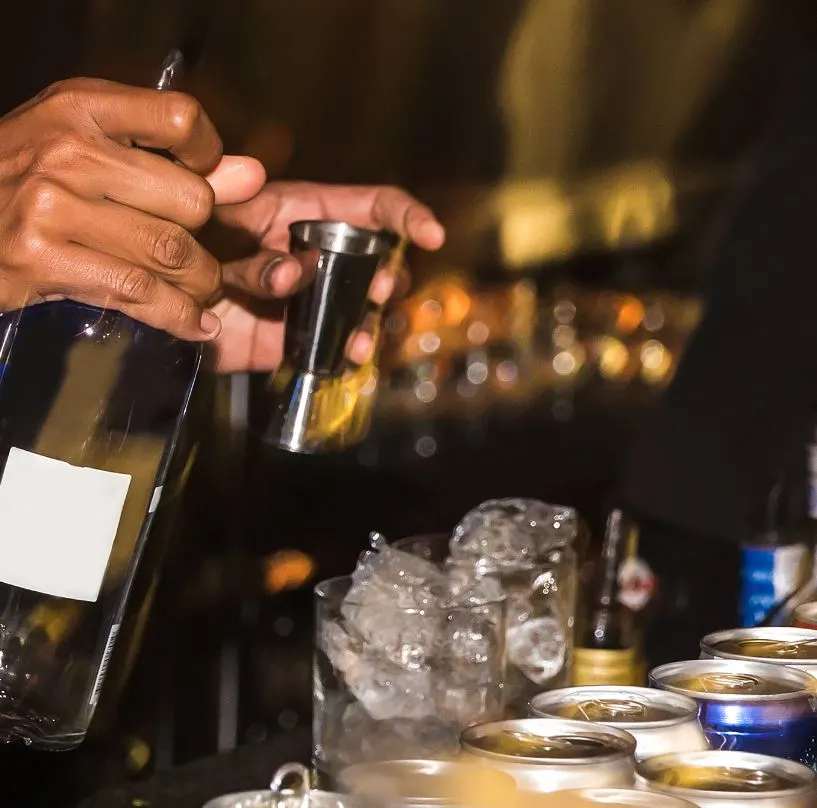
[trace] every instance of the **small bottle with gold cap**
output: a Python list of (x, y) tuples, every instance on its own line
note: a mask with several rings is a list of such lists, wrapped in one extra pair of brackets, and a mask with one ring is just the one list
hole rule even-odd
[(641, 683), (644, 668), (631, 614), (619, 600), (619, 569), (627, 548), (631, 524), (620, 509), (613, 509), (608, 517), (597, 576), (592, 590), (590, 611), (574, 652), (572, 675), (573, 685), (637, 685)]

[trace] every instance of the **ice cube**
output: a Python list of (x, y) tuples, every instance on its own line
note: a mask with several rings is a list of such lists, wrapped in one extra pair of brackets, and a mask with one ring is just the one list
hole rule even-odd
[(419, 670), (409, 671), (387, 661), (364, 656), (360, 658), (355, 666), (345, 674), (344, 679), (349, 690), (372, 718), (379, 721), (397, 718), (415, 720), (424, 719), (435, 714), (435, 709), (432, 673), (428, 670)]
[(410, 671), (419, 671), (427, 667), (438, 646), (443, 615), (440, 606), (448, 591), (447, 579), (441, 570), (429, 561), (392, 548), (374, 537), (372, 550), (363, 554), (352, 576), (352, 584), (340, 609), (348, 629), (373, 651), (394, 664)]
[(565, 663), (566, 644), (564, 630), (560, 621), (552, 617), (535, 617), (509, 627), (507, 634), (507, 649), (508, 661), (516, 667), (530, 680), (538, 685), (544, 684), (559, 674)]
[(431, 758), (457, 754), (460, 727), (444, 722), (433, 715), (421, 721), (397, 719), (386, 722), (377, 722), (357, 703), (348, 706), (342, 717), (340, 731), (331, 751), (335, 760), (340, 764), (364, 761)]
[(497, 499), (484, 502), (467, 513), (454, 530), (450, 545), (451, 558), (458, 562), (470, 560), (487, 569), (531, 563), (538, 554), (537, 532), (541, 531), (540, 521), (550, 515), (546, 505), (535, 500), (523, 499)]

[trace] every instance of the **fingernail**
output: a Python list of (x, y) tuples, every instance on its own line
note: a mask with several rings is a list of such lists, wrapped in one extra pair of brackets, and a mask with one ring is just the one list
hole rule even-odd
[(372, 355), (374, 347), (372, 336), (365, 332), (360, 332), (354, 336), (349, 353), (349, 358), (356, 364), (361, 365), (368, 361)]
[(425, 242), (439, 246), (445, 241), (445, 230), (439, 223), (433, 220), (427, 220), (419, 228), (421, 237)]
[(267, 286), (276, 296), (285, 296), (294, 291), (300, 276), (300, 267), (296, 262), (284, 259), (278, 262), (277, 266), (271, 269), (267, 281)]
[(277, 266), (281, 264), (284, 259), (282, 255), (278, 257), (274, 258), (268, 262), (262, 271), (260, 277), (260, 284), (264, 289), (272, 289), (272, 274)]
[(392, 272), (384, 272), (376, 275), (372, 284), (370, 291), (370, 299), (375, 303), (379, 305), (385, 304), (393, 294), (396, 282), (396, 278)]
[(201, 316), (200, 325), (202, 332), (209, 338), (215, 338), (220, 333), (221, 327), (221, 322), (218, 316), (211, 311), (205, 310)]

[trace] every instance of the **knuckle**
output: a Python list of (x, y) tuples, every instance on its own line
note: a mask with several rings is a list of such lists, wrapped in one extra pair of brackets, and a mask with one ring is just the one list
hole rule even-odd
[(184, 191), (181, 201), (185, 217), (190, 227), (197, 228), (203, 227), (211, 217), (214, 207), (215, 198), (213, 189), (208, 182), (200, 178), (196, 177), (191, 183), (189, 188)]
[(182, 324), (191, 331), (198, 331), (200, 320), (200, 312), (198, 307), (192, 298), (177, 290), (168, 301), (167, 308), (167, 314), (169, 319)]
[(68, 130), (45, 141), (38, 149), (32, 166), (34, 173), (52, 175), (68, 169), (76, 169), (77, 165), (86, 157), (88, 150), (87, 142), (76, 132)]
[(203, 118), (203, 110), (201, 106), (195, 99), (188, 95), (180, 93), (167, 93), (167, 102), (166, 113), (171, 126), (181, 140), (187, 140), (192, 137)]
[(189, 266), (193, 258), (195, 252), (193, 239), (187, 232), (177, 226), (164, 226), (152, 231), (150, 238), (150, 252), (153, 259), (162, 266), (171, 269), (182, 269)]
[(221, 264), (212, 257), (210, 261), (211, 265), (208, 272), (208, 282), (205, 288), (205, 295), (208, 299), (213, 297), (220, 291), (223, 283), (223, 273)]
[(18, 268), (30, 271), (47, 258), (50, 250), (49, 245), (38, 230), (30, 227), (25, 227), (17, 231), (12, 242), (9, 258), (9, 262)]
[(23, 219), (29, 219), (33, 218), (38, 219), (56, 213), (65, 194), (58, 184), (42, 177), (35, 177), (25, 181), (21, 187), (20, 199)]
[(113, 282), (113, 290), (121, 300), (129, 303), (138, 304), (149, 302), (155, 290), (156, 280), (150, 272), (137, 267), (132, 267), (116, 275)]

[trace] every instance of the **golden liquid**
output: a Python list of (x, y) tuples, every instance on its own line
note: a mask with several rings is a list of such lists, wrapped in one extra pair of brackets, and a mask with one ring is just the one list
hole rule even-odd
[(712, 673), (695, 676), (680, 675), (665, 682), (668, 686), (686, 691), (695, 694), (733, 694), (737, 696), (761, 696), (782, 695), (797, 692), (790, 684), (776, 679), (735, 673)]
[(817, 642), (808, 640), (798, 641), (788, 641), (758, 638), (744, 638), (733, 640), (725, 640), (714, 646), (715, 650), (723, 653), (761, 659), (784, 660), (817, 660)]
[(603, 740), (589, 736), (570, 735), (550, 736), (539, 736), (532, 733), (506, 730), (494, 735), (487, 735), (472, 741), (471, 745), (476, 749), (512, 757), (563, 760), (607, 757), (618, 750)]
[(624, 699), (590, 699), (582, 701), (560, 705), (549, 712), (565, 719), (610, 723), (646, 723), (671, 720), (678, 717), (678, 713), (668, 708)]
[(712, 766), (681, 766), (664, 769), (651, 779), (653, 783), (673, 787), (693, 790), (728, 793), (750, 793), (784, 791), (803, 785), (799, 780), (774, 772), (767, 772), (759, 770)]

